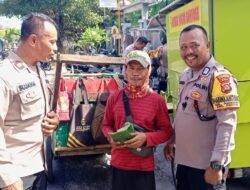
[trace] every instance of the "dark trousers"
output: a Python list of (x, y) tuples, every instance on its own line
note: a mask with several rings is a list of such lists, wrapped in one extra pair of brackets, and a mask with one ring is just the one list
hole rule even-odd
[(154, 171), (132, 171), (124, 170), (113, 167), (112, 170), (112, 190), (156, 190), (155, 179)]
[(223, 173), (224, 177), (223, 183), (218, 185), (213, 185), (215, 186), (206, 183), (204, 178), (205, 170), (198, 169), (185, 166), (181, 165), (178, 165), (177, 168), (176, 176), (177, 182), (177, 190), (226, 190), (226, 178), (228, 171), (228, 166), (223, 169)]
[(28, 176), (24, 177), (21, 178), (23, 182), (24, 186), (24, 190), (46, 190), (47, 188), (47, 179), (46, 175), (44, 171)]

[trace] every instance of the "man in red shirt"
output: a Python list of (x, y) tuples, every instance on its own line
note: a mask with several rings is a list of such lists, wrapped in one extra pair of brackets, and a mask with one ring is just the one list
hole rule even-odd
[[(151, 60), (146, 52), (136, 50), (131, 52), (130, 52), (126, 58), (125, 74), (128, 82), (124, 89), (118, 91), (111, 95), (108, 100), (102, 128), (104, 134), (112, 145), (112, 150), (111, 163), (113, 171), (112, 178), (112, 190), (129, 190), (134, 189), (155, 190), (154, 163), (154, 156), (153, 152), (147, 157), (143, 157), (135, 154), (129, 151), (129, 148), (139, 148), (143, 145), (147, 147), (153, 147), (166, 141), (172, 137), (172, 129), (166, 105), (164, 99), (149, 87), (149, 77), (151, 70)], [(121, 128), (126, 121), (126, 117), (123, 99), (123, 93), (124, 91), (129, 100), (129, 105), (132, 118), (134, 123), (145, 129), (148, 132), (136, 132), (132, 133), (133, 137), (132, 139), (128, 140), (122, 145), (118, 142), (114, 142), (110, 135), (111, 134)]]

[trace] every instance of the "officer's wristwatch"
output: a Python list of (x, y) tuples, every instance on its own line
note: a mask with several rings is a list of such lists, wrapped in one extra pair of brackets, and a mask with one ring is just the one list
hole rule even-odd
[(211, 161), (210, 164), (210, 166), (212, 169), (217, 171), (222, 170), (223, 166), (224, 165), (219, 164), (221, 163), (217, 161)]

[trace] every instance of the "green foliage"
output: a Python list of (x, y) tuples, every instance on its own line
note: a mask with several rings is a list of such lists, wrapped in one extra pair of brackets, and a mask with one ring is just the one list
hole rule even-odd
[(80, 39), (77, 41), (76, 46), (81, 48), (85, 49), (89, 47), (96, 47), (94, 48), (99, 49), (101, 45), (102, 42), (107, 41), (108, 41), (108, 37), (107, 39), (105, 30), (97, 26), (95, 27), (90, 27), (85, 30), (86, 31), (82, 33)]
[(138, 21), (141, 17), (141, 11), (139, 10), (140, 11), (136, 11), (128, 14), (128, 17), (130, 21), (132, 26), (134, 26), (138, 25)]
[(65, 25), (66, 33), (70, 35), (75, 35), (75, 37), (79, 37), (84, 30), (88, 27), (92, 27), (95, 26), (103, 20), (103, 10), (99, 9), (98, 6), (98, 0), (90, 0), (92, 1), (86, 0), (73, 0), (69, 6), (65, 7), (64, 16)]
[(150, 17), (152, 17), (156, 15), (157, 13), (158, 15), (159, 10), (166, 6), (166, 5), (168, 2), (168, 0), (159, 0), (159, 1), (151, 6), (150, 5), (149, 12)]
[(5, 30), (0, 30), (0, 38), (4, 38), (5, 34)]
[(0, 38), (4, 39), (6, 46), (7, 47), (9, 47), (10, 49), (11, 45), (14, 45), (12, 44), (17, 43), (18, 40), (20, 35), (20, 30), (13, 28), (7, 28), (9, 29), (1, 30), (0, 31)]
[(62, 47), (62, 42), (65, 40), (73, 40), (78, 39), (83, 31), (88, 27), (92, 27), (102, 22), (103, 18), (103, 10), (98, 7), (99, 0), (4, 0), (0, 2), (0, 14), (11, 17), (12, 16), (17, 16), (22, 17), (32, 12), (40, 12), (48, 15), (55, 20), (58, 26), (59, 34), (59, 48)]
[(117, 25), (117, 16), (112, 13), (113, 14), (105, 15), (103, 22), (105, 25), (105, 27), (111, 27), (115, 25)]

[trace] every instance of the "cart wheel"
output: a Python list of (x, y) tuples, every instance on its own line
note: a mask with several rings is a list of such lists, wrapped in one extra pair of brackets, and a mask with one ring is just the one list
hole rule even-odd
[(53, 159), (52, 144), (52, 140), (51, 136), (48, 136), (46, 143), (46, 160), (47, 168), (46, 173), (48, 181), (51, 182), (54, 180), (53, 171)]

